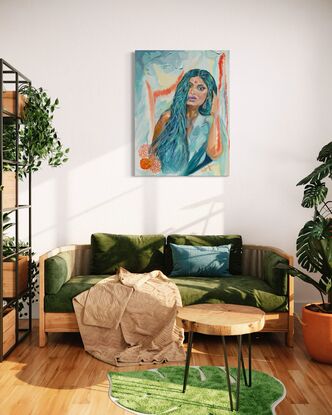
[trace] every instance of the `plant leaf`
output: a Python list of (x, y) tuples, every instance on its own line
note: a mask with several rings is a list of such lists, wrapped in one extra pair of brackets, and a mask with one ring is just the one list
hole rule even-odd
[(329, 159), (326, 163), (319, 166), (310, 174), (303, 179), (299, 182), (298, 181), (297, 186), (306, 184), (310, 182), (313, 183), (319, 181), (320, 181), (326, 177), (326, 176), (330, 176), (332, 173), (332, 159)]
[(332, 158), (332, 142), (330, 142), (322, 148), (318, 156), (317, 160), (322, 162), (326, 162), (328, 160)]
[(304, 194), (302, 202), (302, 206), (306, 208), (312, 208), (320, 204), (324, 201), (326, 197), (328, 192), (327, 188), (323, 182), (318, 181), (316, 182), (307, 184), (305, 187)]
[(331, 219), (322, 217), (320, 214), (314, 220), (308, 221), (300, 231), (297, 240), (297, 257), (300, 265), (308, 271), (311, 272), (319, 272), (323, 273), (324, 264), (323, 253), (323, 248), (319, 241), (321, 239), (328, 239), (332, 238)]
[(322, 288), (318, 282), (308, 275), (303, 273), (303, 272), (296, 268), (295, 267), (280, 263), (275, 268), (288, 270), (289, 274), (300, 279), (305, 282), (308, 283), (324, 294), (325, 294), (325, 290), (323, 289)]

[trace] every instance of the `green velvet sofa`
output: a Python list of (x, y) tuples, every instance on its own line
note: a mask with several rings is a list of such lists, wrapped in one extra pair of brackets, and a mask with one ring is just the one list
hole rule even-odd
[[(107, 276), (115, 274), (119, 267), (123, 267), (132, 272), (148, 272), (158, 268), (172, 279), (178, 287), (182, 298), (183, 305), (202, 303), (225, 303), (255, 306), (260, 308), (266, 312), (266, 323), (263, 331), (282, 332), (286, 333), (286, 343), (292, 347), (294, 324), (293, 320), (294, 304), (293, 278), (283, 271), (274, 267), (279, 263), (291, 263), (292, 258), (276, 248), (252, 245), (243, 245), (241, 235), (168, 235), (119, 235), (98, 233), (91, 235), (91, 245), (72, 245), (55, 249), (40, 257), (40, 310), (39, 343), (41, 347), (46, 344), (48, 332), (66, 332), (79, 331), (73, 308), (72, 299), (81, 292), (88, 289)], [(170, 243), (178, 245), (213, 246), (230, 245), (229, 270), (230, 275), (221, 277), (199, 276), (170, 276), (173, 266)]]

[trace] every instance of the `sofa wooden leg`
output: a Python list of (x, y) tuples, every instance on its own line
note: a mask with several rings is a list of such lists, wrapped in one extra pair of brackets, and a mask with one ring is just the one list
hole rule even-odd
[(40, 328), (39, 331), (39, 347), (45, 347), (47, 343), (47, 334), (44, 330)]
[(289, 347), (293, 347), (294, 345), (294, 338), (293, 340), (294, 334), (294, 316), (293, 303), (291, 313), (289, 313), (288, 320), (288, 331), (286, 334), (286, 345)]
[(288, 347), (293, 347), (294, 345), (294, 329), (290, 329), (286, 334), (285, 332), (285, 342)]

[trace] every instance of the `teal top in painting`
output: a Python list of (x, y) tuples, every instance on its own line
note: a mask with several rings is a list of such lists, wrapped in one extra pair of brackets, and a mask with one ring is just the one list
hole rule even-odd
[(207, 155), (206, 150), (209, 133), (213, 120), (213, 116), (207, 116), (205, 117), (199, 114), (194, 122), (192, 130), (188, 138), (188, 149), (189, 157), (187, 165), (182, 174), (185, 175), (189, 175), (197, 172), (208, 164), (213, 160)]

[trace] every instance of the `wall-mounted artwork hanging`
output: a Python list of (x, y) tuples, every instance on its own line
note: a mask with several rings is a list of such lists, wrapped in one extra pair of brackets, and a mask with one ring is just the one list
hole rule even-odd
[(135, 175), (140, 176), (225, 176), (229, 175), (228, 93), (229, 51), (154, 51), (135, 51)]

